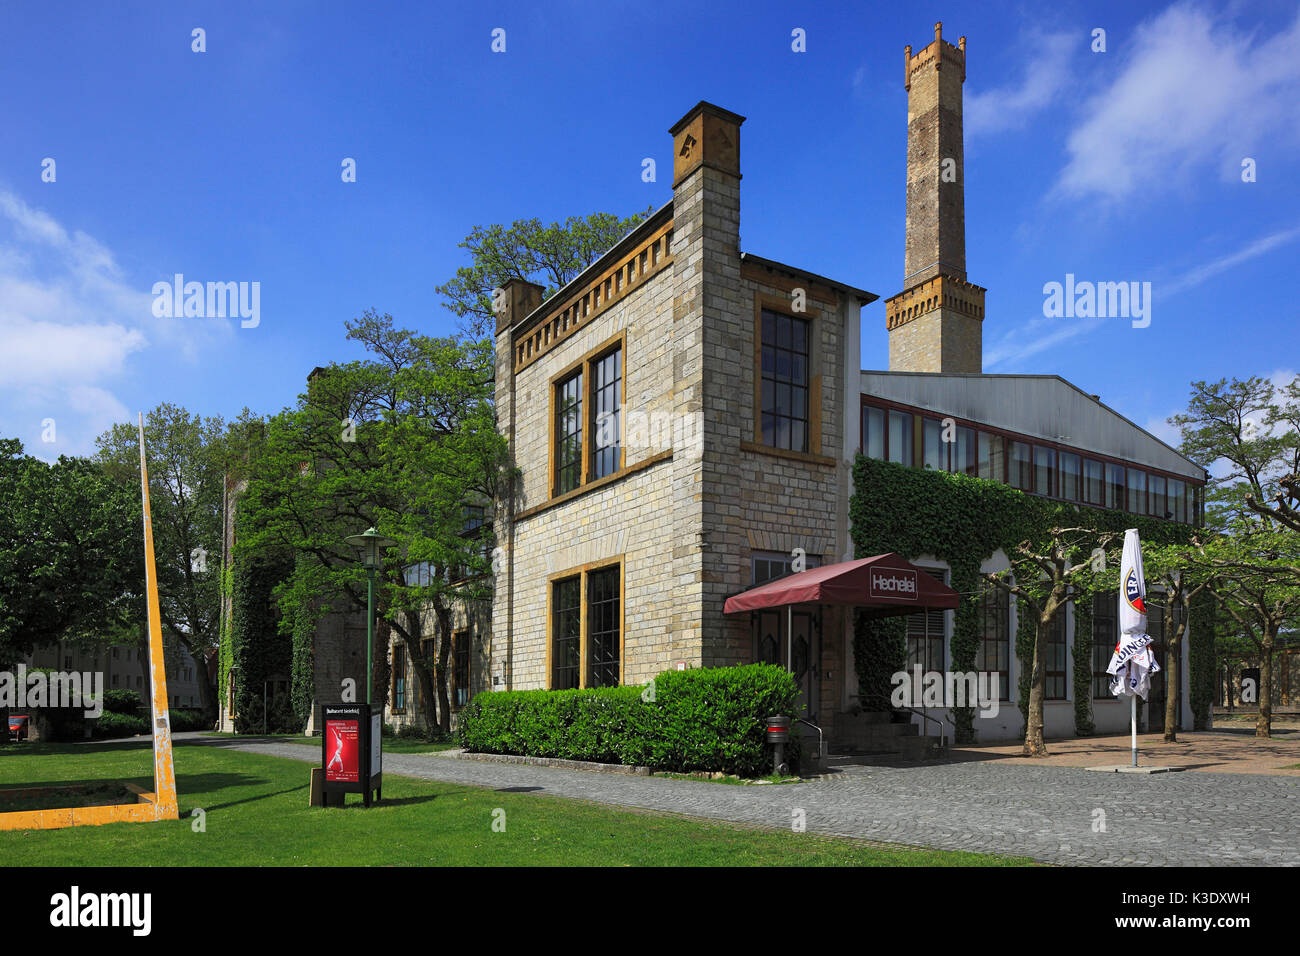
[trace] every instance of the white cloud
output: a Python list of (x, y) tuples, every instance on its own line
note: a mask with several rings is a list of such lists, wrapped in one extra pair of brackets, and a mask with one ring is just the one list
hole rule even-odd
[(1300, 14), (1279, 33), (1250, 34), (1195, 4), (1182, 2), (1138, 26), (1127, 51), (1115, 42), (1106, 57), (1124, 58), (1112, 83), (1085, 103), (1082, 119), (1067, 139), (1068, 160), (1056, 188), (1062, 194), (1075, 197), (1097, 195), (1116, 201), (1194, 177), (1218, 174), (1224, 178), (1239, 178), (1243, 158), (1254, 157), (1259, 148), (1295, 138), (1300, 116)]
[[(114, 422), (132, 417), (112, 391), (113, 383), (130, 373), (133, 359), (152, 349), (165, 353), (167, 361), (196, 359), (218, 340), (232, 335), (230, 324), (219, 320), (182, 320), (158, 318), (152, 314), (151, 281), (138, 288), (124, 277), (110, 249), (82, 231), (68, 230), (44, 210), (33, 208), (12, 193), (0, 189), (0, 434), (21, 438), (31, 453), (47, 459), (62, 454), (85, 454), (93, 451), (93, 438)], [(49, 417), (56, 421), (56, 442), (41, 442), (42, 422)]]
[(1072, 52), (1081, 44), (1079, 33), (1032, 34), (1023, 41), (1031, 53), (1019, 82), (984, 91), (975, 91), (966, 96), (963, 108), (963, 118), (966, 135), (972, 137), (1023, 127), (1038, 113), (1052, 104), (1066, 87), (1070, 77)]
[[(14, 291), (13, 284), (0, 280), (0, 326), (0, 336), (4, 342), (4, 349), (0, 351), (0, 379), (6, 388), (20, 388), (44, 385), (61, 385), (70, 388), (112, 377), (123, 370), (127, 356), (143, 348), (147, 344), (142, 332), (114, 323), (63, 324), (42, 320), (35, 320), (11, 311), (7, 297)], [(30, 290), (17, 290), (16, 294), (29, 293), (26, 298), (34, 298)]]
[(1173, 295), (1199, 285), (1212, 277), (1267, 253), (1300, 237), (1300, 226), (1287, 230), (1278, 231), (1254, 240), (1241, 249), (1189, 270), (1176, 277), (1170, 282), (1160, 284), (1157, 291), (1162, 295)]
[(1058, 319), (1036, 318), (1008, 332), (994, 345), (985, 351), (983, 364), (986, 369), (1004, 363), (1015, 362), (1056, 347), (1067, 340), (1088, 333), (1112, 320), (1106, 319)]

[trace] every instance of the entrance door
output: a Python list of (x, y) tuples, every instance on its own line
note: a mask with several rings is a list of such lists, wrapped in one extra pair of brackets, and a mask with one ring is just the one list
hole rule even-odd
[(792, 616), (793, 630), (787, 634), (787, 609), (780, 608), (756, 613), (756, 622), (754, 660), (783, 667), (792, 673), (800, 690), (796, 715), (816, 723), (819, 678), (820, 674), (821, 640), (819, 614), (805, 610), (794, 610)]

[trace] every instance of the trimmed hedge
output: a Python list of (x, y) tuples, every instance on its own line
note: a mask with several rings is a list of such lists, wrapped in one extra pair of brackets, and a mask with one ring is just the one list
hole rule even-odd
[(103, 709), (107, 712), (136, 716), (143, 705), (142, 697), (136, 690), (115, 688), (104, 691), (104, 698)]
[[(92, 732), (94, 738), (109, 739), (151, 734), (150, 719), (145, 716), (111, 710), (106, 705), (105, 710), (97, 720)], [(177, 709), (169, 711), (172, 733), (211, 730), (214, 722), (203, 715), (201, 711)]]
[[(653, 695), (640, 686), (575, 690), (487, 692), (476, 695), (461, 713), (457, 733), (460, 745), (470, 752), (510, 754), (648, 766), (655, 770), (724, 772), (752, 776), (770, 771), (772, 753), (765, 741), (765, 719), (771, 715), (793, 715), (799, 690), (791, 674), (771, 664), (663, 672), (652, 681)], [(796, 744), (790, 755), (797, 760)]]
[(105, 710), (98, 719), (93, 730), (93, 737), (98, 738), (120, 738), (146, 734), (150, 734), (150, 720), (144, 717)]

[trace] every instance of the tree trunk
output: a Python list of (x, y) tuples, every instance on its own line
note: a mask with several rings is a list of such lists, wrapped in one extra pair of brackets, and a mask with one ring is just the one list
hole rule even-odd
[(439, 601), (435, 606), (435, 612), (438, 628), (438, 662), (436, 670), (439, 719), (439, 728), (443, 734), (450, 734), (450, 705), (447, 678), (447, 667), (452, 640), (451, 625), (452, 627), (451, 611)]
[(431, 734), (437, 724), (437, 716), (432, 663), (424, 658), (422, 622), (418, 612), (406, 611), (407, 624), (406, 633), (403, 638), (406, 645), (414, 676), (420, 688), (419, 698), (426, 734)]
[(1180, 676), (1179, 664), (1182, 640), (1186, 626), (1186, 613), (1167, 644), (1165, 684), (1166, 688), (1164, 729), (1164, 742), (1176, 742), (1179, 716), (1178, 695)]
[(1034, 757), (1046, 756), (1047, 752), (1043, 738), (1044, 722), (1044, 712), (1046, 648), (1051, 626), (1051, 616), (1045, 615), (1045, 620), (1041, 617), (1036, 628), (1035, 641), (1026, 733), (1022, 755)]
[(1273, 655), (1278, 624), (1270, 620), (1265, 622), (1261, 645), (1260, 678), (1258, 691), (1259, 713), (1257, 720), (1256, 738), (1271, 738), (1271, 703)]

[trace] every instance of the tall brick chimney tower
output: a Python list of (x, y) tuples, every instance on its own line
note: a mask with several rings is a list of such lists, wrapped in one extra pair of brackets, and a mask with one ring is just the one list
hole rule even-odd
[(982, 373), (982, 326), (986, 290), (967, 281), (964, 230), (964, 161), (962, 111), (962, 93), (966, 63), (966, 37), (961, 37), (956, 47), (942, 39), (940, 22), (935, 24), (935, 40), (913, 56), (911, 45), (905, 48), (905, 86), (908, 96), (906, 241), (904, 291), (886, 301), (890, 370), (955, 373)]

